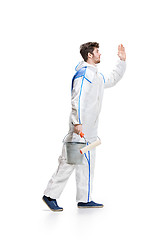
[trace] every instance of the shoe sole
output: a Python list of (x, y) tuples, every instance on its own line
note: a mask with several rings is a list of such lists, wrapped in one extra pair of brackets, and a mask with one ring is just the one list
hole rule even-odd
[(103, 208), (105, 206), (83, 206), (85, 207), (81, 206), (76, 206), (79, 208)]
[(48, 205), (44, 200), (42, 197), (43, 202), (48, 206), (51, 211), (58, 212), (63, 211), (63, 209), (57, 210), (51, 209)]

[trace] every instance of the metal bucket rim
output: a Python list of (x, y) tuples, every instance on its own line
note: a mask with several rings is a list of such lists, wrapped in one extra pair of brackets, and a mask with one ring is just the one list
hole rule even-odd
[(82, 142), (65, 142), (66, 145), (67, 143), (74, 144), (82, 144), (86, 145), (86, 143)]
[[(65, 141), (65, 138), (70, 134), (75, 132), (70, 131), (72, 132), (68, 132), (68, 133), (64, 138), (62, 142), (63, 142), (64, 144), (68, 142)], [(84, 136), (83, 138), (85, 141), (86, 144), (87, 142), (85, 138)], [(76, 143), (81, 143), (82, 142), (75, 142)], [(71, 143), (70, 141), (69, 143)], [(83, 141), (82, 144), (83, 143), (84, 143)], [(73, 142), (73, 143), (74, 143), (74, 142)]]

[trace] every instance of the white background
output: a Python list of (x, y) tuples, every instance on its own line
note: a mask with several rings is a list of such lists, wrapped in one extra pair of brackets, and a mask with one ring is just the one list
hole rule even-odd
[[(160, 115), (159, 111), (160, 99), (160, 83), (159, 58), (160, 48), (159, 23), (160, 19), (158, 1), (123, 0), (101, 1), (87, 0), (75, 1), (71, 0), (65, 1), (18, 0), (12, 1), (2, 0), (0, 4), (0, 139), (0, 186), (1, 194), (0, 201), (1, 233), (4, 239), (86, 239), (93, 238), (113, 240), (121, 239), (125, 240), (160, 239), (160, 150), (159, 146), (160, 134)], [(123, 43), (127, 53), (127, 70), (122, 80), (113, 88), (105, 90), (99, 126), (99, 135), (103, 144), (97, 148), (97, 155), (93, 196), (95, 201), (102, 203), (106, 206), (102, 209), (86, 210), (77, 210), (75, 198), (76, 192), (74, 174), (70, 178), (67, 185), (58, 202), (60, 206), (64, 207), (64, 211), (60, 213), (51, 212), (42, 201), (43, 192), (50, 178), (58, 166), (58, 158), (61, 152), (62, 140), (68, 130), (68, 122), (70, 110), (70, 92), (71, 82), (74, 72), (74, 68), (81, 59), (79, 52), (79, 45), (89, 41), (96, 41), (100, 43), (100, 50), (102, 54), (101, 63), (98, 67), (101, 72), (106, 75), (111, 71), (117, 59), (117, 52), (118, 44)]]

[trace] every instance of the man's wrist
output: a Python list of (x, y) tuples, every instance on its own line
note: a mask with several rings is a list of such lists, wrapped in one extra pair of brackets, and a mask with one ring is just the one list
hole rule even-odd
[(126, 58), (120, 58), (121, 61), (126, 61)]

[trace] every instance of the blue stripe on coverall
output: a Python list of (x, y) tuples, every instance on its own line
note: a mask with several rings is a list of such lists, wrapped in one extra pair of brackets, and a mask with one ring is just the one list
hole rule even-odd
[[(89, 203), (90, 189), (90, 151), (88, 151), (88, 158), (85, 152), (84, 154), (87, 160), (89, 169), (89, 173), (88, 186), (88, 201)], [(88, 141), (87, 144), (88, 146)]]
[(105, 84), (105, 78), (103, 74), (101, 72), (100, 74), (102, 75), (104, 82)]
[(78, 112), (79, 120), (79, 124), (81, 124), (80, 113), (80, 101), (82, 90), (82, 88), (85, 76), (86, 70), (88, 68), (85, 68), (85, 70), (82, 80), (80, 92), (78, 106)]
[(87, 66), (83, 67), (76, 72), (72, 79), (71, 92), (73, 89), (74, 80), (77, 78), (84, 77), (85, 77), (86, 68), (88, 67), (85, 67)]

